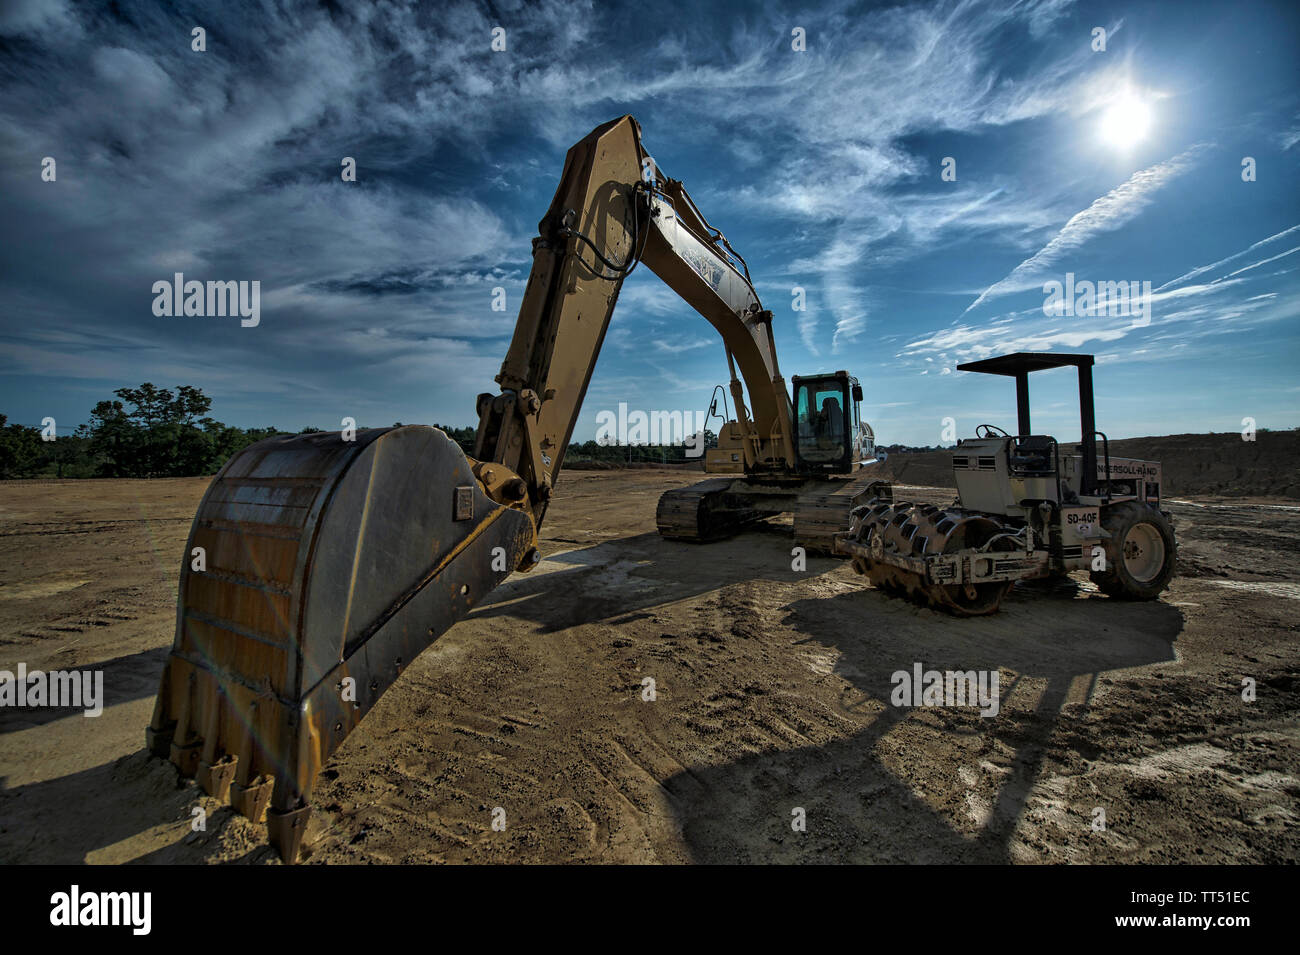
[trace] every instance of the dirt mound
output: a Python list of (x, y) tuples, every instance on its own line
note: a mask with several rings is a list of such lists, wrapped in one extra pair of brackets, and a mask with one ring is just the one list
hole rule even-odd
[(894, 483), (928, 487), (955, 488), (951, 460), (951, 453), (946, 451), (909, 453), (905, 452), (891, 452), (882, 468), (883, 475)]
[(1246, 441), (1237, 433), (1198, 435), (1189, 434), (1119, 440), (1111, 443), (1111, 455), (1160, 461), (1163, 465), (1167, 495), (1192, 494), (1300, 498), (1300, 431), (1258, 432), (1254, 441)]
[[(1111, 456), (1158, 461), (1163, 465), (1165, 495), (1215, 495), (1229, 497), (1276, 497), (1300, 499), (1300, 431), (1258, 432), (1254, 441), (1245, 441), (1240, 434), (1190, 434), (1124, 439), (1111, 442)], [(892, 453), (883, 467), (887, 476), (897, 483), (954, 488), (949, 452)]]

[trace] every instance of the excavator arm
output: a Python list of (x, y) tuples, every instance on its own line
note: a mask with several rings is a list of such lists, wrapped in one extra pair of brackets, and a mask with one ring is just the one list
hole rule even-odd
[[(418, 426), (272, 437), (235, 454), (211, 482), (196, 514), (181, 566), (175, 640), (161, 679), (146, 745), (213, 796), (255, 821), (266, 820), (269, 836), (287, 862), (296, 860), (305, 839), (314, 782), (324, 764), (414, 658), (512, 572), (536, 566), (538, 533), (623, 281), (641, 261), (706, 318), (722, 336), (732, 370), (732, 387), (749, 470), (794, 464), (791, 402), (776, 361), (770, 314), (762, 308), (742, 261), (700, 214), (679, 182), (663, 179), (641, 144), (638, 124), (627, 115), (598, 128), (569, 151), (559, 187), (534, 241), (534, 260), (512, 341), (497, 379), (501, 393), (480, 395), (475, 454), (467, 457), (440, 429)], [(746, 407), (736, 369), (749, 387)]]
[[(722, 337), (731, 370), (731, 389), (740, 425), (746, 435), (746, 465), (751, 469), (793, 466), (792, 409), (786, 384), (780, 374), (771, 327), (771, 313), (763, 309), (744, 263), (721, 234), (708, 225), (680, 181), (665, 179), (642, 145), (639, 124), (628, 115), (599, 127), (569, 150), (558, 189), (533, 242), (533, 263), (512, 342), (497, 379), (501, 394), (479, 396), (480, 419), (474, 456), (482, 473), (488, 463), (503, 466), (523, 481), (535, 520), (540, 526), (625, 277), (641, 262), (711, 323)], [(737, 367), (749, 390), (749, 407), (736, 374)]]

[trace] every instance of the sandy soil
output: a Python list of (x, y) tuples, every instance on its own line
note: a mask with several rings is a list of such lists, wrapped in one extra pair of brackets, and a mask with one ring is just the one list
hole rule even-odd
[[(653, 530), (654, 503), (661, 490), (698, 479), (696, 473), (643, 471), (566, 473), (545, 527), (544, 562), (534, 574), (514, 578), (414, 662), (332, 760), (318, 787), (307, 847), (310, 862), (1293, 862), (1300, 858), (1300, 659), (1295, 622), (1300, 594), (1300, 510), (1281, 501), (1172, 504), (1183, 553), (1181, 574), (1160, 602), (1128, 605), (1102, 597), (1082, 578), (1059, 588), (1019, 587), (996, 617), (963, 621), (887, 599), (836, 560), (811, 559), (805, 572), (791, 571), (789, 527), (775, 526), (706, 548), (662, 541)], [(230, 813), (142, 750), (157, 680), (173, 635), (177, 571), (189, 524), (205, 480), (0, 483), (0, 668), (102, 669), (109, 706), (97, 720), (64, 710), (0, 709), (0, 862), (275, 862), (262, 828)], [(897, 708), (889, 705), (890, 674), (918, 662), (935, 669), (997, 669), (1003, 686), (1001, 713), (987, 720), (968, 708)], [(951, 491), (907, 490), (912, 499), (949, 500)], [(208, 812), (206, 832), (190, 831), (195, 808)], [(1257, 681), (1257, 700), (1241, 699), (1246, 676)], [(792, 831), (793, 810), (806, 811), (806, 832)], [(656, 682), (657, 700), (641, 699), (646, 677)], [(505, 809), (505, 831), (491, 828), (495, 807)], [(1105, 810), (1106, 831), (1091, 829), (1097, 806)]]

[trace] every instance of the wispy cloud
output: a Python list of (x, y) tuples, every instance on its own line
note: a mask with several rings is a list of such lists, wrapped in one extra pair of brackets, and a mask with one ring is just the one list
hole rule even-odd
[(1149, 206), (1156, 191), (1191, 167), (1197, 158), (1209, 148), (1206, 144), (1198, 144), (1172, 158), (1135, 173), (1123, 184), (1095, 200), (1090, 206), (1074, 215), (1066, 224), (1042, 249), (1023, 261), (1005, 277), (986, 289), (962, 314), (968, 313), (989, 300), (1007, 294), (1032, 288), (1041, 283), (1048, 269), (1056, 265), (1064, 255), (1074, 251), (1103, 233), (1113, 232), (1130, 222)]
[(1214, 271), (1284, 237), (1300, 231), (1300, 225), (1296, 225), (1252, 244), (1248, 248), (1210, 264), (1197, 267), (1159, 286), (1155, 291), (1161, 291), (1181, 284), (1208, 272)]
[(1294, 247), (1278, 254), (1246, 266), (1229, 273), (1229, 278), (1233, 277), (1279, 260), (1300, 251), (1300, 247)]

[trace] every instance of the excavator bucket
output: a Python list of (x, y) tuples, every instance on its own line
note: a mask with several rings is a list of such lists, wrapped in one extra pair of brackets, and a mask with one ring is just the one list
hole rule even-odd
[(164, 670), (147, 739), (151, 752), (168, 759), (210, 793), (254, 821), (265, 818), (270, 838), (286, 861), (296, 861), (304, 834), (314, 781), (328, 758), (417, 655), (514, 570), (536, 561), (534, 520), (527, 510), (499, 505), (484, 494), (465, 455), (441, 430), (409, 426), (347, 433), (317, 433), (266, 439), (234, 455), (209, 486), (194, 520), (181, 572), (175, 640)]

